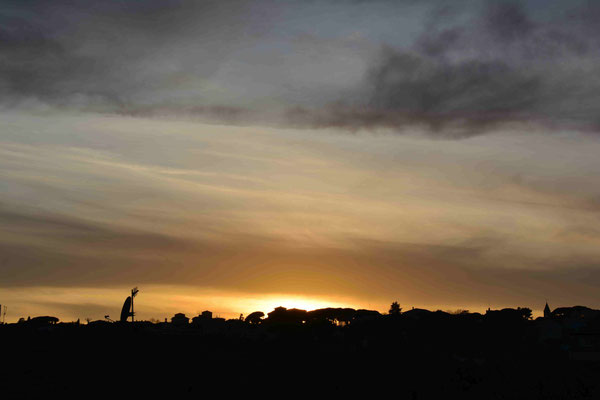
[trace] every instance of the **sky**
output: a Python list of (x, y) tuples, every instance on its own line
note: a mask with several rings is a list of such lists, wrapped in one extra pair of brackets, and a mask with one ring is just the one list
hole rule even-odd
[(227, 318), (282, 306), (312, 309), (329, 306), (375, 309), (385, 313), (393, 300), (405, 308), (483, 311), (490, 308), (527, 306), (539, 313), (547, 300), (552, 308), (579, 304), (600, 308), (600, 178), (600, 5), (590, 1), (261, 1), (98, 1), (25, 1), (0, 3), (0, 304), (8, 306), (7, 322), (31, 315), (55, 315), (63, 320), (115, 318), (131, 288), (137, 285), (136, 314), (143, 319), (162, 319), (183, 311), (191, 317), (206, 309)]

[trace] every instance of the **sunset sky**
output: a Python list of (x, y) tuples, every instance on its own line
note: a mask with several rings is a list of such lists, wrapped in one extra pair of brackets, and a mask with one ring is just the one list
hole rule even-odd
[(0, 3), (0, 304), (8, 306), (7, 321), (34, 315), (55, 315), (63, 320), (116, 318), (132, 286), (139, 286), (135, 312), (139, 319), (163, 319), (181, 311), (191, 317), (206, 309), (228, 318), (281, 305), (308, 309), (343, 306), (387, 311), (392, 300), (409, 307), (449, 310), (527, 306), (539, 313), (547, 300), (551, 307), (581, 305), (600, 308), (600, 1), (278, 1), (106, 0), (99, 2), (56, 0), (11, 0)]

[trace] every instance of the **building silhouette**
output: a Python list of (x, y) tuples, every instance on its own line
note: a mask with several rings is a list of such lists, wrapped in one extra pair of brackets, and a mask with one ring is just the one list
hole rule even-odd
[(171, 323), (174, 325), (187, 325), (189, 322), (189, 318), (184, 315), (186, 314), (182, 313), (176, 313), (171, 319)]

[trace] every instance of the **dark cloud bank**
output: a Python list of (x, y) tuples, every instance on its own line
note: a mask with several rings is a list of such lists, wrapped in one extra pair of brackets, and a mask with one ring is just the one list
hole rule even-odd
[[(209, 79), (239, 46), (271, 46), (275, 52), (282, 37), (291, 33), (272, 29), (275, 20), (282, 19), (309, 29), (313, 22), (294, 19), (295, 12), (302, 16), (303, 3), (269, 1), (253, 3), (230, 1), (107, 1), (92, 4), (81, 1), (8, 1), (0, 7), (0, 102), (8, 107), (39, 102), (56, 106), (138, 115), (197, 115), (222, 121), (238, 123), (276, 122), (299, 127), (382, 128), (401, 129), (418, 126), (441, 136), (467, 136), (514, 124), (540, 125), (546, 128), (598, 132), (600, 128), (600, 5), (595, 2), (520, 1), (464, 2), (389, 2), (382, 10), (401, 14), (405, 7), (421, 7), (425, 9), (421, 32), (411, 44), (396, 44), (393, 39), (373, 44), (382, 47), (378, 57), (368, 60), (369, 67), (362, 81), (348, 83), (349, 96), (338, 95), (339, 101), (313, 107), (287, 100), (278, 118), (269, 110), (253, 107), (252, 90), (248, 91), (245, 104), (231, 105), (217, 99), (179, 98), (177, 90), (164, 93), (166, 75), (183, 74)], [(337, 1), (327, 5), (340, 8), (340, 13), (362, 3)], [(288, 83), (273, 80), (274, 95)]]
[[(409, 49), (386, 48), (366, 77), (367, 94), (365, 103), (350, 107), (340, 104), (319, 112), (297, 108), (290, 113), (292, 119), (297, 118), (299, 122), (312, 119), (313, 126), (366, 127), (399, 127), (407, 125), (420, 125), (435, 133), (460, 136), (480, 133), (502, 125), (519, 123), (540, 124), (547, 128), (572, 129), (597, 132), (600, 127), (598, 104), (600, 98), (600, 81), (596, 77), (600, 66), (598, 33), (600, 6), (587, 4), (562, 10), (541, 20), (535, 19), (535, 9), (528, 7), (526, 2), (491, 2), (475, 15), (470, 15), (460, 23), (454, 23), (458, 16), (442, 12), (435, 15), (426, 30)], [(539, 5), (542, 13), (546, 5), (551, 8), (551, 4)]]

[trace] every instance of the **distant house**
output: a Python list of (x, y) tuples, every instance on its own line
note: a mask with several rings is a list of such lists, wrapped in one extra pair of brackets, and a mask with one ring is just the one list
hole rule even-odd
[(487, 320), (492, 321), (500, 322), (501, 321), (508, 322), (510, 321), (527, 320), (531, 319), (531, 309), (518, 307), (517, 309), (511, 308), (504, 308), (500, 310), (494, 310), (488, 309), (485, 315)]
[(87, 325), (91, 327), (103, 327), (110, 326), (112, 323), (106, 320), (93, 320), (95, 321), (90, 321)]
[(381, 316), (381, 315), (378, 311), (362, 309), (358, 309), (360, 310), (356, 310), (354, 318), (356, 320), (372, 320), (377, 318)]
[(192, 319), (192, 323), (195, 324), (201, 324), (206, 321), (211, 321), (213, 315), (211, 311), (205, 310), (207, 311), (204, 311), (199, 315), (193, 318)]
[(35, 317), (28, 320), (29, 324), (34, 325), (42, 326), (45, 325), (55, 325), (59, 320), (58, 318), (51, 316), (38, 316), (40, 317)]
[(406, 317), (409, 317), (415, 319), (419, 319), (425, 317), (427, 317), (431, 315), (431, 311), (425, 309), (415, 308), (414, 307), (410, 310), (406, 311), (405, 312), (401, 314)]
[(171, 319), (171, 323), (174, 325), (187, 325), (189, 322), (189, 318), (184, 315), (186, 314), (182, 313), (176, 313)]
[(577, 319), (593, 319), (600, 315), (600, 311), (596, 310), (583, 306), (575, 306), (571, 307), (561, 307), (557, 308), (551, 313), (552, 317), (558, 318)]

